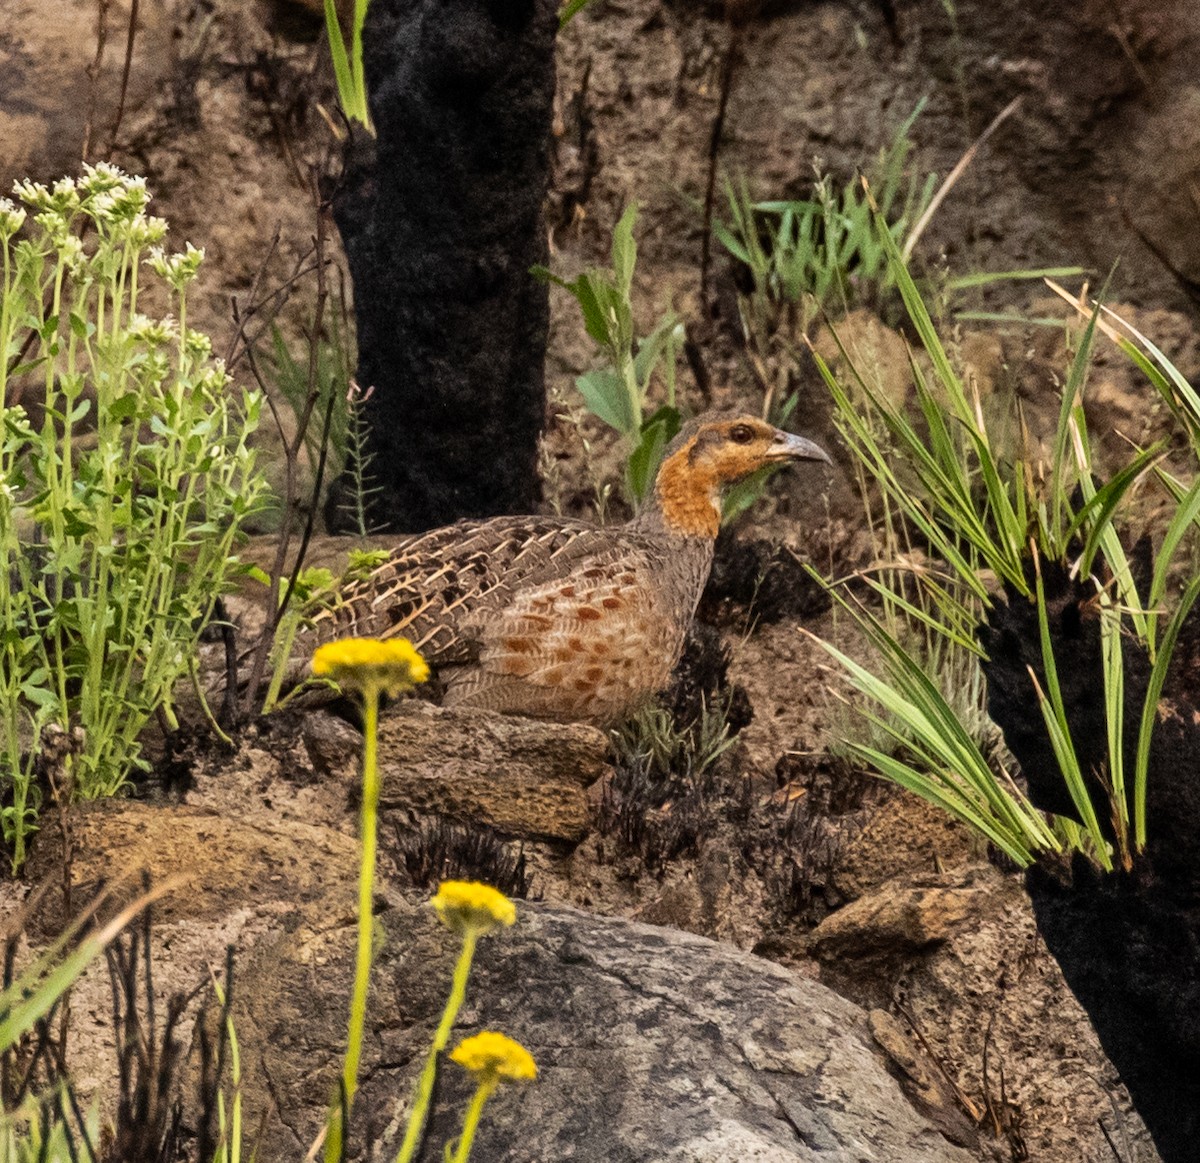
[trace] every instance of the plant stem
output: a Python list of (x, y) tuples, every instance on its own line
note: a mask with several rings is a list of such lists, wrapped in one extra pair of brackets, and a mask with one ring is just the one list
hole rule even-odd
[(497, 1085), (497, 1078), (482, 1079), (471, 1101), (464, 1118), (463, 1129), (452, 1159), (452, 1163), (464, 1163), (468, 1160), (474, 1136), (485, 1104)]
[(373, 914), (373, 886), (376, 860), (379, 783), (377, 763), (377, 740), (379, 687), (369, 686), (363, 690), (364, 710), (363, 782), (361, 813), (361, 852), (359, 886), (357, 955), (350, 1013), (347, 1047), (343, 1071), (341, 1101), (335, 1103), (330, 1113), (325, 1155), (326, 1163), (332, 1163), (342, 1158), (344, 1138), (356, 1089), (361, 1054), (372, 958)]
[(463, 1002), (478, 935), (475, 931), (468, 929), (464, 934), (464, 941), (453, 976), (452, 988), (419, 1082), (414, 1107), (409, 1117), (404, 1140), (395, 1163), (411, 1163), (421, 1139), (436, 1076), (438, 1055), (445, 1047), (458, 1012)]
[(358, 942), (354, 990), (352, 998), (350, 1034), (344, 1072), (348, 1103), (352, 1101), (356, 1089), (372, 956), (373, 910), (373, 884), (376, 858), (379, 787), (377, 755), (378, 689), (371, 688), (364, 692), (365, 714), (364, 765), (361, 817), (362, 840), (359, 891)]

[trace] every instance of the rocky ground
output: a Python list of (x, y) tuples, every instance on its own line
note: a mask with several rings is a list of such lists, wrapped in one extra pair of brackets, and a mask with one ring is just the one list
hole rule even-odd
[[(940, 813), (853, 770), (829, 750), (850, 723), (810, 633), (854, 644), (795, 563), (839, 576), (870, 561), (860, 499), (841, 451), (824, 489), (803, 491), (785, 479), (737, 533), (782, 548), (771, 566), (729, 547), (702, 612), (729, 651), (728, 680), (753, 716), (715, 766), (674, 794), (636, 797), (602, 734), (402, 705), (387, 718), (381, 921), (387, 940), (365, 1086), (381, 1137), (391, 1135), (453, 955), (419, 903), (443, 871), (500, 870), (529, 902), (516, 932), (487, 944), (463, 1028), (499, 1024), (529, 1043), (543, 1066), (543, 1085), (495, 1114), (489, 1158), (702, 1159), (983, 1159), (1149, 1163), (1157, 1156), (1092, 1031), (1038, 937), (1021, 880)], [(1191, 3), (895, 5), (862, 1), (767, 5), (734, 44), (716, 5), (595, 2), (561, 38), (555, 184), (549, 210), (555, 267), (567, 274), (604, 259), (610, 227), (630, 198), (642, 203), (636, 300), (646, 321), (671, 306), (694, 324), (715, 402), (761, 402), (763, 386), (736, 333), (733, 269), (716, 261), (714, 312), (698, 301), (699, 214), (724, 54), (737, 52), (721, 162), (747, 172), (763, 197), (800, 193), (816, 156), (846, 176), (928, 95), (914, 132), (919, 167), (945, 174), (988, 120), (1014, 96), (1024, 99), (936, 216), (922, 248), (955, 271), (1078, 264), (1113, 278), (1118, 308), (1195, 378), (1200, 362), (1193, 293), (1200, 274), (1200, 92), (1191, 69), (1200, 23)], [(269, 1111), (265, 1158), (292, 1158), (316, 1133), (337, 1059), (352, 940), (357, 736), (339, 719), (312, 715), (251, 726), (231, 752), (197, 739), (137, 799), (78, 809), (62, 829), (45, 828), (26, 883), (70, 867), (76, 896), (122, 867), (185, 878), (155, 916), (156, 991), (190, 991), (237, 946), (237, 1019), (255, 1113)], [(107, 45), (92, 87), (96, 7), (87, 0), (9, 0), (0, 34), (0, 188), (20, 174), (46, 179), (75, 169), (89, 108), (92, 152), (146, 175), (176, 238), (206, 246), (208, 279), (193, 308), (222, 351), (234, 336), (229, 303), (282, 284), (303, 261), (314, 227), (309, 174), (336, 183), (339, 152), (319, 108), (332, 102), (318, 15), (285, 1), (182, 0), (141, 6), (122, 118), (114, 135), (128, 3), (109, 4)], [(597, 484), (615, 477), (612, 445), (573, 403), (573, 378), (594, 360), (571, 300), (555, 291), (548, 375), (552, 395), (543, 461), (547, 504), (568, 513), (593, 512)], [(954, 352), (993, 409), (1021, 410), (1035, 441), (1049, 430), (1072, 337), (1064, 329), (950, 323)], [(1101, 346), (1089, 392), (1089, 421), (1112, 456), (1162, 423), (1121, 357)], [(85, 1094), (107, 1086), (109, 987), (101, 970), (73, 998), (72, 1061)], [(895, 394), (911, 391), (902, 338), (871, 312), (858, 312), (838, 328), (848, 350), (868, 350)], [(837, 448), (812, 370), (799, 372), (797, 426)], [(1065, 316), (1042, 291), (967, 305)], [(300, 335), (313, 293), (301, 278), (280, 317), (286, 335)], [(236, 611), (249, 631), (259, 597), (247, 593)], [(60, 918), (47, 906), (31, 935), (46, 937)], [(644, 1142), (648, 1122), (664, 1136), (661, 1150)]]

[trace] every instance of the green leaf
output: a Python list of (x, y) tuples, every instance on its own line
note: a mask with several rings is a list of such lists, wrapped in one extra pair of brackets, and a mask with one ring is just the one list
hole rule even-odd
[(747, 266), (751, 265), (751, 256), (738, 238), (725, 227), (722, 223), (714, 221), (713, 226), (713, 233), (727, 250), (736, 258)]
[(249, 563), (245, 563), (240, 567), (240, 571), (250, 578), (266, 586), (270, 586), (271, 582), (271, 576), (263, 569), (259, 566)]
[(649, 495), (661, 463), (663, 451), (680, 429), (681, 419), (677, 410), (663, 407), (659, 409), (643, 426), (638, 443), (628, 459), (627, 469), (630, 491), (636, 501), (641, 501)]
[(1049, 624), (1049, 610), (1040, 569), (1035, 574), (1035, 595), (1038, 617), (1042, 660), (1046, 683), (1045, 691), (1031, 667), (1029, 673), (1053, 750), (1065, 783), (1079, 817), (1096, 847), (1097, 853), (1107, 870), (1112, 866), (1107, 854), (1107, 842), (1099, 824), (1094, 805), (1072, 740), (1061, 691)]
[(361, 120), (356, 97), (356, 89), (349, 59), (339, 21), (335, 0), (324, 0), (326, 26), (339, 97), (343, 111), (349, 120)]
[(1080, 569), (1085, 575), (1091, 572), (1093, 561), (1103, 539), (1110, 532), (1116, 510), (1131, 488), (1142, 476), (1165, 449), (1165, 441), (1140, 452), (1085, 503), (1067, 528), (1062, 543), (1064, 549), (1076, 532), (1086, 527), (1088, 531), (1083, 553), (1080, 559)]
[[(1079, 424), (1083, 422), (1082, 394), (1086, 384), (1097, 321), (1100, 309), (1098, 304), (1089, 319), (1070, 369), (1062, 395), (1054, 447), (1050, 493), (1052, 509), (1051, 543), (1043, 548), (1054, 556), (1060, 556), (1067, 548), (1061, 532), (1070, 491), (1063, 475), (1066, 469), (1075, 462), (1068, 449), (1071, 433), (1070, 421), (1074, 416)], [(1083, 466), (1077, 466), (1081, 473), (1089, 470)]]
[(1189, 582), (1163, 635), (1148, 683), (1140, 724), (1135, 764), (1134, 785), (1134, 821), (1135, 847), (1139, 852), (1144, 848), (1146, 840), (1146, 806), (1147, 782), (1152, 735), (1158, 719), (1160, 699), (1179, 634), (1200, 593), (1200, 577), (1193, 577)]
[(540, 281), (552, 283), (568, 290), (572, 289), (571, 284), (554, 273), (548, 268), (540, 264), (536, 264), (529, 269), (529, 272), (532, 276)]
[(592, 0), (567, 0), (559, 10), (558, 23), (560, 32), (569, 24), (571, 20), (589, 4)]
[(616, 290), (610, 285), (604, 272), (594, 271), (583, 274), (566, 287), (573, 293), (580, 305), (588, 335), (595, 341), (608, 349), (611, 354), (617, 346), (617, 338), (613, 331), (613, 309), (618, 298)]
[(751, 508), (764, 494), (767, 483), (782, 466), (776, 465), (764, 465), (753, 473), (725, 489), (722, 501), (722, 524), (729, 524)]
[(87, 537), (95, 531), (95, 524), (85, 519), (76, 509), (66, 509), (63, 514), (63, 526), (67, 537), (82, 538)]
[(614, 230), (612, 244), (612, 265), (617, 289), (626, 300), (630, 291), (636, 260), (637, 250), (633, 235), (633, 230), (638, 212), (637, 203), (631, 203), (622, 216)]
[[(1087, 268), (1078, 267), (1048, 268), (994, 272), (975, 272), (967, 275), (950, 278), (946, 284), (948, 289), (956, 291), (991, 285), (998, 282), (1030, 280), (1039, 280), (1047, 278), (1070, 278), (1088, 274)], [(1056, 320), (1057, 326), (1062, 327), (1062, 320)]]
[(138, 412), (139, 395), (135, 392), (129, 392), (117, 398), (110, 403), (108, 410), (111, 417), (121, 420), (133, 418)]
[(1148, 608), (1154, 610), (1160, 607), (1165, 597), (1170, 568), (1183, 537), (1200, 518), (1200, 478), (1196, 479), (1187, 493), (1177, 499), (1177, 508), (1165, 534), (1157, 556), (1148, 601)]
[(678, 324), (678, 318), (673, 312), (669, 312), (640, 344), (634, 362), (634, 372), (640, 391), (644, 395), (649, 386), (649, 382), (657, 363), (670, 343), (674, 332)]
[(623, 380), (611, 369), (599, 369), (576, 378), (576, 385), (591, 412), (608, 425), (630, 438), (636, 435), (635, 419)]

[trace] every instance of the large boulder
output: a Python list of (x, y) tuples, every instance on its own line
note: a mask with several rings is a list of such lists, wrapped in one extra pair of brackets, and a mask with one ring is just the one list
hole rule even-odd
[[(680, 932), (531, 904), (521, 906), (517, 928), (483, 941), (454, 1040), (483, 1028), (502, 1030), (527, 1045), (540, 1066), (537, 1084), (501, 1091), (487, 1110), (475, 1151), (485, 1160), (663, 1161), (792, 1161), (903, 1160), (907, 1163), (965, 1163), (976, 1156), (950, 1143), (912, 1108), (875, 1048), (865, 1012), (821, 985), (762, 959)], [(234, 1009), (251, 1116), (270, 1111), (259, 1153), (262, 1158), (301, 1158), (322, 1124), (344, 1041), (353, 947), (349, 918), (332, 917), (316, 906), (304, 924), (260, 949), (240, 967), (240, 993)], [(392, 1150), (445, 997), (458, 944), (426, 907), (397, 897), (378, 916), (382, 939), (375, 971), (351, 1156), (364, 1157), (369, 1136)], [(441, 1159), (442, 1145), (456, 1134), (472, 1085), (449, 1061), (443, 1065), (437, 1106), (422, 1159)]]

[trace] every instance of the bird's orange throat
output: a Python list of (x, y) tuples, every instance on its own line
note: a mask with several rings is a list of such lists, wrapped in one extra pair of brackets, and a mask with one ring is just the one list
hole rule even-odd
[(693, 462), (691, 454), (695, 441), (691, 440), (662, 463), (656, 481), (656, 492), (665, 525), (673, 532), (685, 536), (716, 538), (720, 525), (721, 513), (719, 483), (714, 473)]

